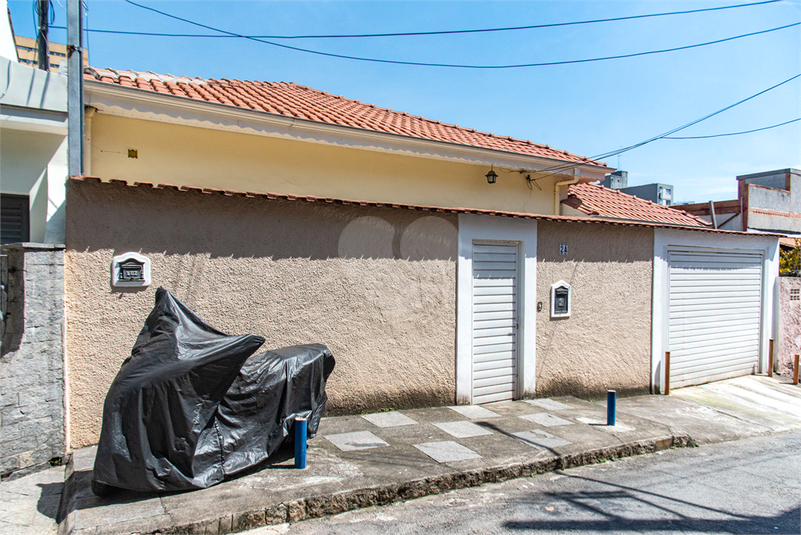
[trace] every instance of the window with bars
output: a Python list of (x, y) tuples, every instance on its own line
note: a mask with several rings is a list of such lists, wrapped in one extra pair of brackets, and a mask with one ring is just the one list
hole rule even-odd
[(797, 301), (801, 300), (801, 289), (790, 289), (790, 300), (793, 301)]

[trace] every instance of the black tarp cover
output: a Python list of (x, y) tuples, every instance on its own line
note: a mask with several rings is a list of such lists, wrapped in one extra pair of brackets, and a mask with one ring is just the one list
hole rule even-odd
[(291, 440), (294, 417), (307, 417), (309, 439), (315, 434), (326, 403), (325, 383), (334, 366), (334, 360), (329, 350), (322, 344), (294, 346), (252, 355), (265, 341), (257, 335), (227, 335), (213, 328), (162, 287), (156, 291), (155, 306), (148, 317), (129, 358), (124, 361), (107, 394), (93, 477), (95, 484), (141, 491), (171, 491), (205, 488), (265, 460), (287, 440)]

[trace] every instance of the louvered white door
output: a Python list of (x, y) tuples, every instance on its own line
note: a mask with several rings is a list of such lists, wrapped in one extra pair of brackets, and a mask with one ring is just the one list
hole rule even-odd
[(472, 395), (474, 404), (513, 399), (516, 393), (517, 375), (518, 271), (518, 244), (514, 242), (475, 242), (473, 246), (472, 263), (473, 268), (472, 311)]
[(762, 259), (760, 254), (682, 251), (670, 253), (669, 349), (671, 353), (670, 366), (670, 387), (678, 387), (699, 384), (721, 379), (754, 373), (758, 365), (760, 340)]

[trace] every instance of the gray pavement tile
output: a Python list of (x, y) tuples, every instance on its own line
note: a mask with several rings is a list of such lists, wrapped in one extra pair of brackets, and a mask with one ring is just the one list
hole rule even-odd
[(355, 432), (329, 435), (323, 436), (342, 451), (349, 451), (362, 450), (389, 446), (389, 444), (372, 433), (368, 431)]
[(616, 419), (615, 426), (608, 426), (605, 419), (586, 417), (577, 417), (577, 421), (597, 428), (609, 432), (630, 432), (635, 431), (635, 428), (628, 425)]
[(464, 460), (480, 458), (482, 456), (472, 450), (453, 441), (444, 441), (440, 442), (433, 442), (414, 445), (415, 447), (439, 463), (455, 462)]
[(574, 422), (546, 413), (533, 413), (535, 414), (524, 415), (519, 417), (545, 427), (551, 427), (569, 425), (573, 425)]
[(572, 444), (571, 442), (541, 430), (535, 430), (513, 433), (513, 436), (526, 443), (535, 447), (552, 448)]
[(418, 422), (397, 411), (392, 411), (390, 412), (386, 412), (363, 415), (362, 418), (379, 427), (392, 427), (417, 424)]
[(524, 400), (525, 402), (530, 404), (544, 409), (553, 411), (562, 410), (572, 409), (575, 407), (547, 398), (539, 398), (541, 399), (528, 400)]
[(466, 405), (462, 406), (453, 406), (447, 407), (450, 409), (470, 419), (476, 419), (497, 418), (502, 416), (497, 413), (478, 405)]
[(494, 434), (490, 430), (467, 421), (455, 421), (453, 422), (434, 423), (433, 425), (453, 436), (457, 438), (464, 438), (488, 435)]
[(79, 499), (76, 517), (76, 525), (83, 527), (108, 525), (113, 523), (130, 521), (146, 517), (154, 517), (166, 514), (161, 501), (159, 497), (120, 503), (109, 502), (109, 499), (94, 496), (89, 498)]

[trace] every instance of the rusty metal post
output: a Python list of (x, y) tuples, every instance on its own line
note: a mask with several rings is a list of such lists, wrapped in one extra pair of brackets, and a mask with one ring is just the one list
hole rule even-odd
[(774, 361), (774, 340), (770, 338), (769, 343), (769, 348), (768, 371), (768, 377), (773, 377)]
[(669, 395), (670, 391), (670, 350), (665, 353), (665, 382), (664, 395)]
[(791, 384), (798, 385), (799, 383), (799, 356), (797, 353), (794, 357), (793, 378), (793, 383)]

